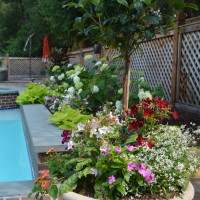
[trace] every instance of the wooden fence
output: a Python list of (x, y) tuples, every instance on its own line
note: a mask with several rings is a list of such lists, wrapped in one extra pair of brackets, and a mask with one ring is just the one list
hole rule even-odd
[[(176, 22), (177, 28), (173, 31), (169, 31), (167, 35), (165, 36), (158, 35), (154, 40), (143, 42), (140, 46), (140, 50), (138, 50), (131, 55), (131, 66), (132, 70), (141, 71), (145, 74), (145, 80), (150, 83), (151, 87), (155, 88), (159, 82), (162, 84), (165, 94), (165, 98), (170, 102), (174, 104), (175, 102), (178, 107), (189, 107), (190, 110), (194, 108), (194, 110), (200, 113), (200, 20), (191, 23), (187, 20), (185, 25), (179, 25), (180, 21)], [(80, 51), (72, 52), (73, 57), (70, 62), (81, 63), (84, 65), (90, 65), (92, 63), (84, 62), (83, 57), (88, 54), (93, 54), (93, 48), (87, 48)], [(94, 54), (97, 60), (98, 58), (106, 56), (111, 57), (120, 53), (118, 50), (113, 50), (104, 48), (101, 54)], [(131, 77), (132, 81), (136, 76), (132, 73)], [(117, 62), (118, 66), (122, 65), (122, 62)]]

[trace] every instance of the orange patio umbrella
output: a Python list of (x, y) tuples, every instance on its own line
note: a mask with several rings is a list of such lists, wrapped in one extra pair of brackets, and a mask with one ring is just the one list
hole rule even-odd
[(42, 60), (43, 62), (47, 62), (50, 57), (50, 52), (49, 41), (47, 35), (44, 37), (43, 46), (43, 53)]

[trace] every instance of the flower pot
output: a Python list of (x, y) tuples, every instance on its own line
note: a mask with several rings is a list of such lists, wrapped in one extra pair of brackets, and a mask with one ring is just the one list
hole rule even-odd
[[(192, 200), (194, 196), (195, 193), (193, 185), (189, 182), (189, 183), (185, 191), (181, 196), (182, 197), (176, 197), (168, 200)], [(63, 199), (61, 200), (96, 200), (93, 198), (88, 197), (72, 192), (68, 192), (70, 193), (64, 193), (61, 198)]]
[(7, 81), (8, 79), (8, 71), (7, 70), (5, 71), (0, 71), (0, 81)]

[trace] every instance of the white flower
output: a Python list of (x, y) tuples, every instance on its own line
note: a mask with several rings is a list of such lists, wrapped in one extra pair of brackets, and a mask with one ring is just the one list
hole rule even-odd
[(117, 110), (122, 110), (122, 102), (120, 101), (116, 101), (116, 104), (115, 105)]
[(99, 127), (98, 132), (102, 135), (107, 133), (111, 133), (115, 131), (114, 130), (112, 127), (108, 126), (109, 127), (104, 126), (100, 128)]
[(88, 60), (93, 59), (93, 55), (89, 55), (91, 54), (84, 56), (84, 60)]
[(100, 150), (101, 152), (105, 152), (107, 150), (108, 146), (108, 142), (104, 142), (102, 146), (100, 146)]
[(54, 76), (51, 76), (50, 79), (51, 81), (55, 81), (55, 80)]
[(58, 75), (58, 78), (60, 81), (63, 80), (63, 79), (65, 76), (63, 72), (59, 77)]
[(83, 83), (82, 82), (78, 82), (75, 84), (75, 88), (78, 90), (82, 88), (83, 87)]
[(95, 63), (95, 66), (99, 66), (103, 64), (101, 63), (103, 62), (99, 61)]
[(93, 92), (91, 93), (98, 93), (99, 91), (99, 90), (98, 86), (94, 85), (91, 91)]
[(76, 76), (78, 76), (81, 72), (80, 71), (76, 71), (74, 74), (70, 75), (71, 80), (72, 79)]
[(122, 88), (118, 90), (118, 93), (121, 94), (123, 93), (123, 88)]
[(98, 133), (96, 128), (92, 129), (90, 131), (90, 137), (94, 136), (92, 135), (97, 135)]
[(73, 148), (74, 144), (73, 140), (70, 140), (67, 144), (67, 150), (69, 150)]
[(74, 81), (74, 85), (75, 84), (79, 82), (80, 82), (80, 78), (78, 76), (74, 76), (73, 81)]
[(79, 89), (77, 93), (80, 94), (82, 92), (82, 88), (80, 89)]
[(80, 123), (77, 125), (78, 131), (83, 131), (85, 126), (85, 124)]
[(68, 64), (67, 67), (70, 67), (68, 68), (72, 67), (72, 64)]
[(71, 87), (67, 90), (70, 95), (73, 95), (75, 92), (75, 90), (73, 86)]
[(100, 69), (102, 71), (108, 68), (108, 64), (103, 64)]
[(144, 92), (144, 90), (142, 89), (140, 89), (138, 95), (138, 96), (140, 100), (150, 98), (148, 99), (152, 99), (152, 96), (149, 91)]
[(91, 170), (93, 175), (96, 177), (98, 174), (98, 170), (93, 168), (89, 169)]

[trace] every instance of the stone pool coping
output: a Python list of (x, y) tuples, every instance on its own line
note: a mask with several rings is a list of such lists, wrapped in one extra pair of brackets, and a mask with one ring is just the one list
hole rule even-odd
[[(54, 126), (52, 122), (48, 122), (47, 120), (51, 114), (45, 107), (44, 105), (40, 104), (33, 104), (29, 105), (21, 105), (20, 108), (22, 115), (22, 119), (24, 128), (24, 132), (26, 136), (28, 149), (31, 159), (33, 178), (34, 179), (38, 176), (38, 161), (37, 154), (42, 153), (47, 151), (51, 148), (54, 147), (56, 151), (64, 151), (66, 146), (61, 144), (61, 137), (60, 137), (62, 130)], [(22, 197), (26, 196), (32, 189), (34, 184), (34, 180), (30, 181), (5, 182), (0, 182), (0, 198), (6, 198)], [(0, 86), (0, 94), (6, 94), (21, 93), (24, 87)]]

